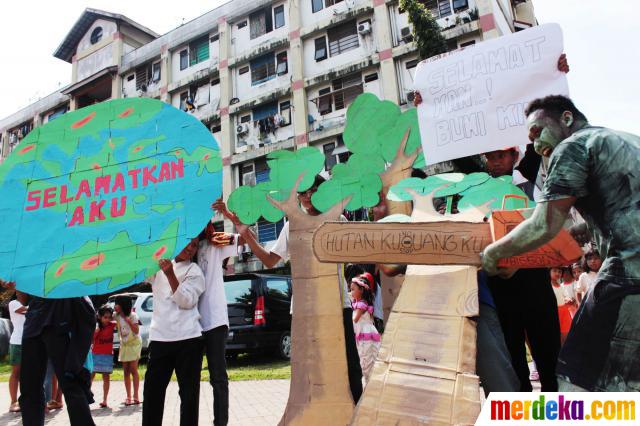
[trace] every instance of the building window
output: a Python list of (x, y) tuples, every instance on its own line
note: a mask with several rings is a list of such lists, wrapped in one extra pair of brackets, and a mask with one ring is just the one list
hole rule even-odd
[(180, 51), (180, 70), (184, 70), (185, 69), (189, 66), (188, 63), (188, 51), (187, 49)]
[(329, 7), (338, 3), (342, 2), (344, 0), (325, 0), (325, 7)]
[(213, 35), (210, 39), (210, 43), (213, 43), (219, 41), (219, 34), (217, 34)]
[(251, 115), (245, 115), (240, 118), (240, 123), (247, 123), (251, 121)]
[(281, 6), (278, 6), (273, 9), (274, 17), (274, 26), (276, 29), (284, 26), (285, 22), (284, 5), (279, 5)]
[(239, 29), (243, 28), (247, 26), (247, 21), (245, 21), (247, 20), (243, 21), (237, 24), (237, 29)]
[(199, 39), (189, 44), (189, 62), (190, 66), (197, 64), (209, 59), (209, 43), (208, 36)]
[(240, 186), (246, 186), (244, 185), (255, 186), (256, 182), (255, 176), (254, 167), (253, 163), (248, 163), (241, 166), (240, 177)]
[(325, 115), (332, 112), (332, 101), (331, 88), (324, 88), (319, 91), (318, 106), (318, 110), (321, 115)]
[(153, 82), (157, 82), (160, 80), (161, 76), (161, 64), (162, 63), (158, 62), (152, 65), (151, 81)]
[(240, 67), (238, 71), (240, 76), (241, 75), (247, 73), (249, 70), (249, 66), (243, 66), (245, 67)]
[(212, 79), (210, 83), (211, 86), (215, 86), (219, 84), (220, 84), (220, 79), (218, 78), (214, 79)]
[(330, 29), (327, 32), (328, 35), (329, 51), (331, 57), (338, 55), (345, 52), (359, 47), (359, 40), (358, 38), (356, 21), (353, 20)]
[(333, 80), (332, 85), (333, 86), (335, 110), (343, 109), (349, 106), (359, 94), (363, 93), (363, 87), (361, 73), (357, 73), (340, 79)]
[(468, 9), (468, 0), (425, 0), (420, 2), (430, 11), (434, 18), (443, 18), (451, 15), (453, 11), (457, 12)]
[(280, 114), (283, 119), (281, 126), (287, 126), (291, 124), (291, 106), (290, 101), (283, 101), (285, 102), (281, 102), (279, 106)]
[(453, 0), (453, 10), (457, 12), (463, 10), (468, 9), (468, 0)]
[(252, 85), (257, 85), (272, 79), (276, 77), (275, 56), (273, 52), (267, 54), (257, 58), (251, 61), (250, 65), (251, 71), (251, 77)]
[(312, 12), (315, 13), (323, 9), (323, 0), (311, 0), (312, 6)]
[(284, 75), (288, 73), (287, 53), (288, 52), (284, 51), (279, 53), (276, 56), (276, 72), (278, 76)]
[(252, 13), (249, 17), (250, 27), (250, 39), (254, 39), (272, 31), (273, 29), (271, 8), (267, 8), (261, 10), (257, 12)]
[(323, 35), (323, 37), (317, 38), (315, 40), (315, 53), (314, 57), (316, 62), (321, 61), (327, 59), (327, 52), (326, 39)]
[(419, 59), (412, 59), (414, 60), (407, 61), (405, 67), (406, 65), (406, 69), (408, 70), (416, 67), (419, 61)]
[(364, 82), (366, 83), (378, 80), (378, 74), (376, 73), (371, 73), (373, 74), (369, 74), (364, 77)]
[(221, 124), (220, 122), (216, 122), (211, 125), (210, 128), (211, 133), (217, 133), (221, 131)]
[(127, 81), (131, 81), (134, 80), (135, 76), (135, 74), (131, 74), (127, 76)]
[(180, 109), (184, 111), (188, 110), (187, 109), (187, 100), (189, 96), (188, 90), (180, 94)]
[(103, 35), (103, 31), (102, 27), (98, 26), (99, 27), (95, 27), (90, 36), (90, 42), (92, 45), (97, 43), (101, 40)]
[(323, 151), (325, 158), (325, 170), (330, 171), (337, 162), (336, 156), (332, 154), (335, 148), (335, 144), (332, 142), (333, 143), (325, 144), (323, 146)]
[(284, 226), (284, 219), (282, 219), (275, 223), (268, 222), (263, 220), (257, 221), (258, 235), (258, 240), (260, 244), (264, 244), (271, 241), (277, 240), (280, 232)]
[(463, 43), (460, 44), (460, 48), (463, 48), (471, 46), (475, 44), (475, 40), (473, 40)]

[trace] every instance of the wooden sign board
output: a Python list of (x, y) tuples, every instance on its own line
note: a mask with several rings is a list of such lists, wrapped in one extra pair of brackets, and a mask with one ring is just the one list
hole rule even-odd
[(445, 221), (441, 222), (417, 223), (326, 222), (315, 231), (313, 239), (313, 251), (320, 262), (353, 263), (439, 264), (480, 266), (480, 253), (492, 240), (489, 223), (477, 223)]
[[(529, 268), (552, 267), (567, 266), (582, 256), (582, 250), (578, 244), (566, 229), (561, 229), (559, 233), (548, 243), (532, 251), (520, 255), (502, 259), (498, 263), (498, 267), (515, 268)], [(493, 211), (491, 219), (491, 224), (492, 236), (494, 240), (500, 239), (507, 234), (532, 214), (533, 209), (522, 209), (524, 210), (498, 211)]]
[[(529, 209), (509, 211), (497, 211), (492, 213), (491, 223), (454, 222), (450, 221), (419, 223), (337, 222), (326, 222), (315, 231), (313, 238), (313, 250), (316, 257), (320, 262), (331, 263), (375, 263), (429, 265), (481, 265), (480, 253), (489, 244), (505, 235), (530, 215)], [(501, 259), (498, 263), (498, 267), (519, 268), (533, 268), (563, 266), (570, 264), (583, 254), (579, 246), (567, 231), (562, 229), (552, 241), (535, 250), (513, 257)]]

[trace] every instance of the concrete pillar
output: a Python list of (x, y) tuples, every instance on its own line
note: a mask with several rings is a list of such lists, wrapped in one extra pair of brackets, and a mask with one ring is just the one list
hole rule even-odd
[(380, 70), (382, 86), (382, 95), (385, 100), (389, 100), (397, 104), (399, 101), (398, 87), (394, 61), (392, 53), (393, 43), (390, 19), (388, 8), (384, 0), (373, 0), (374, 12), (374, 34), (380, 62)]
[(159, 84), (161, 88), (161, 95), (160, 99), (164, 102), (171, 103), (171, 97), (168, 91), (168, 85), (170, 84), (172, 76), (171, 75), (171, 54), (168, 49), (168, 45), (161, 45), (160, 53), (161, 53), (160, 59), (161, 73), (160, 71), (161, 76)]
[[(229, 114), (229, 104), (232, 94), (232, 78), (228, 63), (230, 52), (231, 27), (228, 23), (225, 17), (221, 17), (218, 22), (219, 40), (219, 67), (220, 89), (220, 114), (221, 128), (220, 137), (218, 141), (223, 162), (223, 197), (225, 202), (235, 187), (234, 180), (233, 169), (231, 165), (231, 156), (234, 152), (235, 139), (233, 133), (234, 127)], [(233, 231), (233, 225), (230, 221), (225, 220), (224, 227), (227, 232)]]
[[(112, 44), (113, 51), (114, 63), (118, 68), (121, 66), (122, 58), (124, 50), (123, 47), (123, 37), (119, 32), (114, 35), (114, 40)], [(111, 99), (117, 99), (122, 98), (122, 78), (117, 71), (116, 72), (112, 79)]]
[(0, 142), (0, 163), (2, 162), (7, 155), (9, 144), (9, 135), (8, 131), (5, 130), (1, 135)]
[(482, 33), (482, 40), (485, 40), (499, 37), (500, 35), (496, 25), (494, 13), (502, 13), (499, 11), (494, 11), (492, 4), (490, 0), (476, 0), (476, 6), (478, 9), (479, 19), (479, 23)]
[(300, 0), (290, 0), (289, 5), (289, 29), (290, 49), (289, 60), (292, 76), (292, 89), (293, 123), (296, 147), (308, 146), (308, 102), (304, 82), (304, 71), (303, 42), (300, 36), (300, 31), (302, 24), (302, 20), (300, 4)]

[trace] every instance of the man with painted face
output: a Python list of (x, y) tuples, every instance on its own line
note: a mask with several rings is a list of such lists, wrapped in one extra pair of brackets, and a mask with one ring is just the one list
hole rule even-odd
[(561, 391), (583, 390), (594, 391), (640, 391), (640, 174), (640, 137), (626, 133), (591, 125), (570, 99), (563, 96), (550, 96), (530, 102), (525, 111), (528, 123), (529, 137), (538, 153), (550, 159), (548, 175), (543, 187), (542, 202), (538, 203), (532, 217), (522, 223), (506, 236), (485, 248), (482, 265), (490, 274), (500, 273), (496, 266), (498, 259), (523, 253), (538, 247), (552, 239), (562, 227), (573, 205), (580, 212), (596, 241), (603, 260), (593, 291), (589, 293), (577, 312), (567, 339), (561, 351), (557, 369)]

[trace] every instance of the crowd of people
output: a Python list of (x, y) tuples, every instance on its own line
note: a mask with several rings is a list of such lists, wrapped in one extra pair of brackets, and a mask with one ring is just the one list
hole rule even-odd
[[(533, 216), (483, 251), (483, 270), (478, 273), (480, 312), (478, 319), (477, 368), (484, 391), (532, 391), (531, 376), (527, 356), (527, 346), (537, 369), (542, 391), (573, 390), (640, 390), (640, 310), (636, 309), (640, 300), (640, 183), (636, 175), (640, 167), (640, 137), (591, 126), (571, 100), (563, 96), (551, 96), (531, 102), (526, 111), (530, 139), (533, 143), (521, 160), (519, 149), (512, 147), (483, 154), (486, 171), (493, 177), (508, 175), (537, 203)], [(270, 251), (259, 244), (253, 232), (218, 200), (212, 207), (234, 223), (237, 234), (217, 234), (210, 223), (200, 236), (193, 239), (173, 260), (160, 259), (160, 271), (151, 278), (155, 306), (150, 331), (150, 352), (143, 392), (143, 425), (161, 425), (166, 389), (174, 371), (177, 377), (181, 402), (181, 425), (197, 424), (203, 352), (207, 357), (213, 391), (215, 424), (228, 423), (228, 381), (224, 354), (228, 323), (222, 268), (223, 260), (238, 253), (238, 246), (246, 243), (267, 268), (290, 258), (288, 221)], [(126, 404), (139, 404), (137, 365), (140, 354), (139, 322), (124, 298), (116, 301), (115, 312), (101, 306), (96, 314), (88, 298), (54, 299), (30, 298), (18, 291), (10, 307), (14, 330), (11, 340), (11, 410), (21, 410), (24, 425), (42, 425), (44, 421), (46, 370), (49, 362), (63, 392), (72, 424), (93, 425), (89, 405), (93, 400), (90, 371), (103, 374), (102, 406), (106, 406), (112, 367), (113, 327), (117, 328), (121, 343), (119, 359), (125, 367)], [(351, 395), (357, 404), (380, 346), (380, 330), (376, 326), (380, 289), (380, 274), (403, 273), (402, 267), (379, 265), (339, 265), (338, 284), (343, 310), (345, 349)], [(497, 260), (531, 250), (550, 240), (577, 210), (594, 241), (580, 262), (566, 267), (511, 270), (497, 268)], [(310, 189), (298, 193), (300, 208), (310, 216), (320, 215), (310, 198), (324, 180), (318, 176)], [(542, 157), (551, 158), (544, 175), (540, 173)], [(560, 70), (567, 66), (563, 56), (558, 63)], [(0, 282), (4, 287), (13, 288), (16, 283)], [(16, 400), (19, 377), (21, 396)]]

